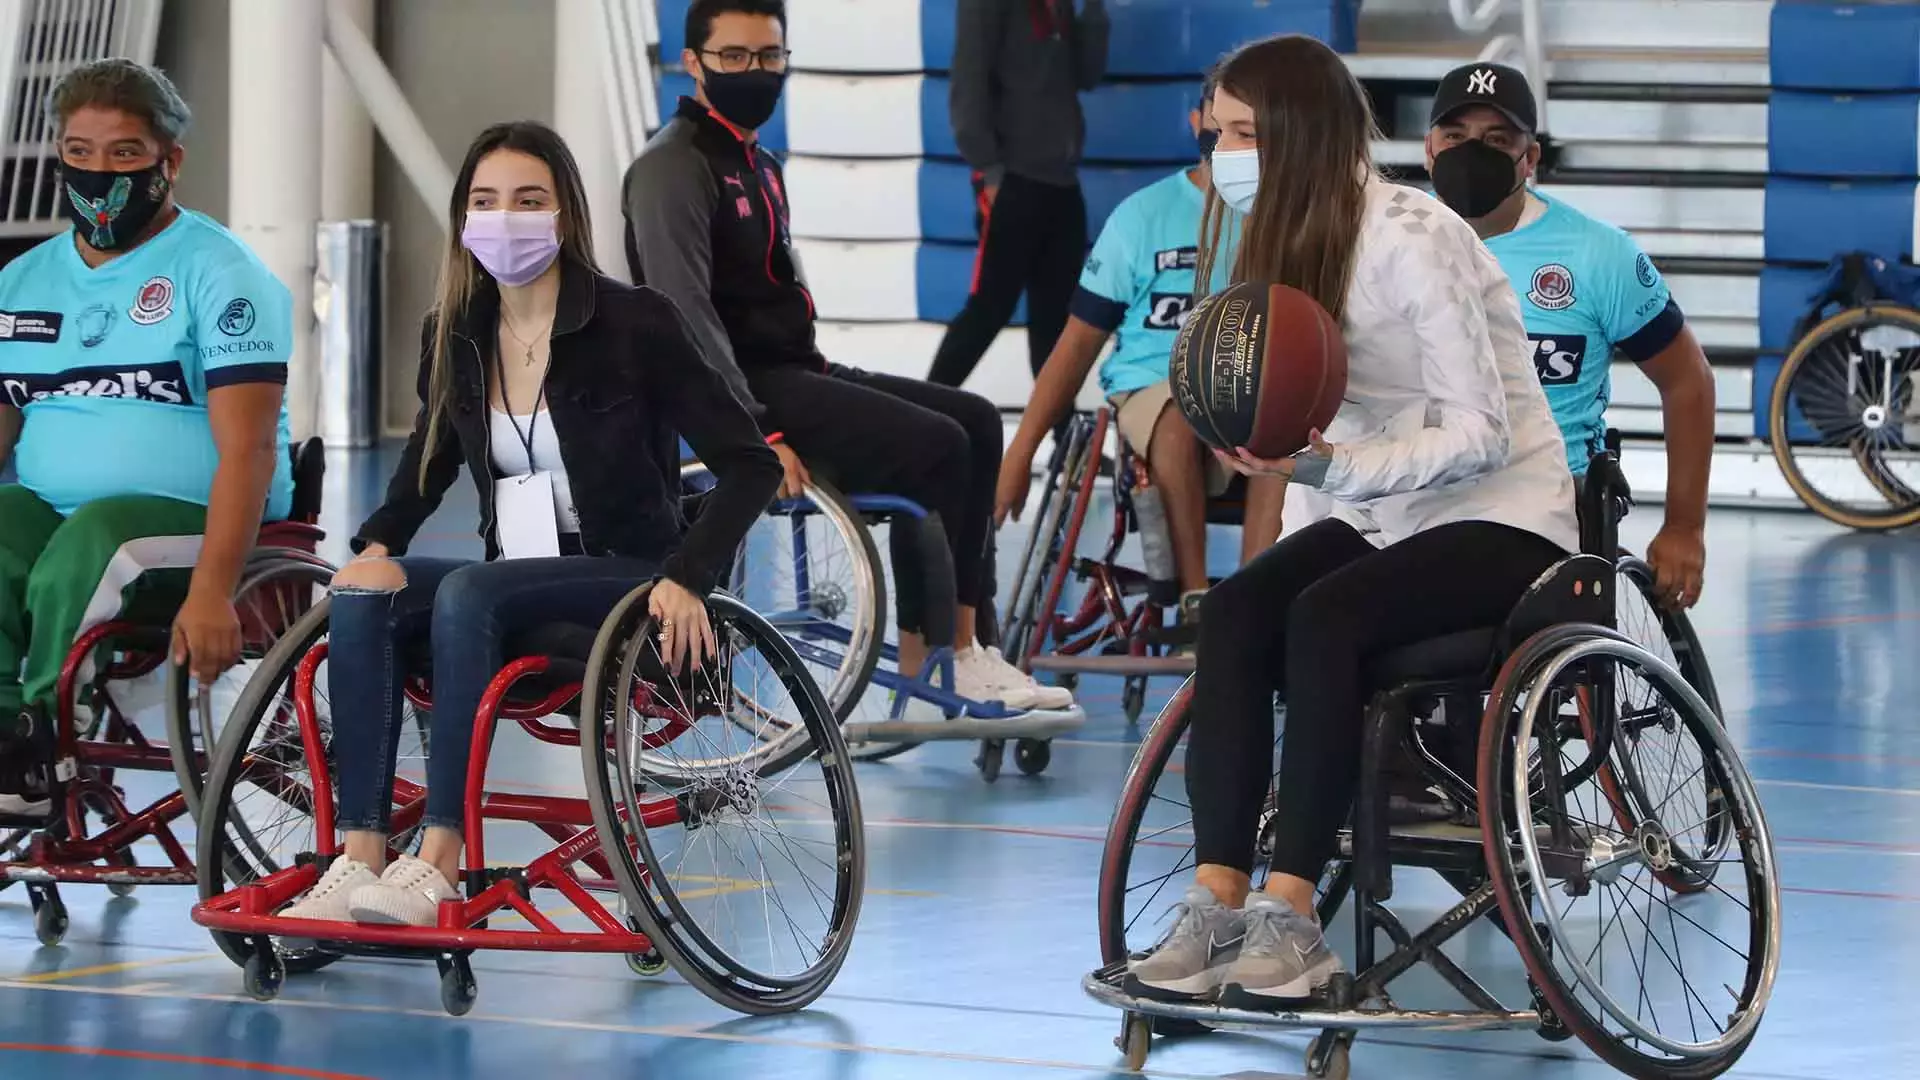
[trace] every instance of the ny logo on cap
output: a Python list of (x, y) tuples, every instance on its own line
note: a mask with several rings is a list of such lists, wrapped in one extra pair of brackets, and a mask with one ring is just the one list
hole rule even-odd
[(1481, 69), (1472, 73), (1469, 78), (1468, 85), (1469, 91), (1476, 94), (1491, 95), (1496, 92), (1496, 76), (1494, 72), (1488, 69)]

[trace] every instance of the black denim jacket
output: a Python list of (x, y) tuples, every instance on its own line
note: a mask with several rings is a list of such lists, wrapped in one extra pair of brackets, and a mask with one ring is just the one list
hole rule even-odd
[[(663, 575), (702, 595), (714, 589), (753, 522), (767, 509), (782, 477), (781, 467), (746, 410), (698, 349), (679, 310), (657, 291), (628, 286), (567, 261), (563, 268), (544, 391), (580, 522), (585, 553), (643, 558), (661, 563)], [(486, 375), (496, 351), (498, 288), (486, 280), (451, 337), (451, 400), (434, 448), (426, 449), (433, 314), (423, 322), (419, 390), (422, 406), (382, 506), (359, 528), (353, 550), (378, 542), (400, 556), (465, 466), (478, 490), (487, 559), (498, 558)], [(718, 481), (690, 528), (680, 505), (679, 440), (682, 436)], [(427, 459), (425, 485), (420, 480), (422, 457)]]

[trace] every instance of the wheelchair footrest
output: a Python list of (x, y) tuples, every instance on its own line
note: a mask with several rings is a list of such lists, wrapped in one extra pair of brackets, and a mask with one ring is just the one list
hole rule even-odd
[(1120, 676), (1188, 676), (1194, 671), (1194, 656), (1098, 656), (1045, 654), (1033, 657), (1029, 665), (1033, 672), (1086, 674)]
[(1014, 739), (1050, 739), (1079, 729), (1086, 723), (1085, 711), (1077, 707), (1065, 710), (1036, 710), (1006, 717), (987, 719), (965, 716), (939, 721), (888, 721), (868, 723), (851, 723), (843, 726), (843, 733), (850, 746), (871, 742), (895, 743), (905, 742), (1003, 740)]
[(1300, 1007), (1269, 1012), (1227, 1008), (1202, 1001), (1179, 1003), (1129, 996), (1119, 986), (1126, 965), (1117, 963), (1089, 974), (1082, 979), (1083, 990), (1098, 1002), (1135, 1014), (1196, 1022), (1213, 1029), (1235, 1031), (1259, 1031), (1286, 1028), (1326, 1029), (1403, 1028), (1467, 1031), (1538, 1027), (1540, 1018), (1536, 1012), (1503, 1012), (1408, 1010), (1389, 1007), (1369, 1007), (1341, 1010), (1304, 1004)]

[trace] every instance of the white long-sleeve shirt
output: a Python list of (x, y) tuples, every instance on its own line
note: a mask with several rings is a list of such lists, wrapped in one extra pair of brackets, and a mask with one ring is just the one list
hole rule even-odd
[(1426, 193), (1377, 178), (1369, 180), (1367, 210), (1342, 323), (1349, 359), (1345, 403), (1324, 434), (1336, 449), (1321, 485), (1289, 503), (1311, 520), (1331, 515), (1350, 522), (1383, 546), (1442, 524), (1467, 520), (1496, 522), (1531, 531), (1571, 552), (1579, 548), (1573, 484), (1560, 434), (1536, 374), (1516, 295), (1501, 266), (1463, 219)]

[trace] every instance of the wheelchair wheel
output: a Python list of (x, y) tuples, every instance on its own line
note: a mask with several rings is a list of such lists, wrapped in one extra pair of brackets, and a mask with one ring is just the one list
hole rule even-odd
[[(314, 858), (318, 849), (311, 761), (304, 744), (298, 718), (300, 699), (310, 702), (320, 731), (328, 776), (336, 780), (325, 659), (308, 655), (325, 641), (330, 599), (323, 596), (273, 644), (222, 724), (203, 791), (197, 841), (198, 886), (202, 901)], [(403, 852), (415, 849), (423, 801), (426, 731), (425, 718), (406, 709), (397, 756), (391, 851)], [(275, 942), (275, 951), (287, 971), (298, 973), (322, 968), (335, 957), (315, 949), (311, 943)], [(244, 935), (212, 932), (216, 944), (236, 965), (259, 964), (252, 941)], [(312, 689), (303, 688), (298, 675), (304, 663), (311, 669)]]
[(1872, 306), (1841, 311), (1818, 325), (1793, 347), (1775, 382), (1769, 409), (1769, 437), (1774, 457), (1791, 489), (1809, 508), (1832, 522), (1860, 530), (1892, 530), (1920, 523), (1920, 312), (1897, 306)]
[[(866, 523), (845, 494), (817, 477), (810, 483), (805, 499), (782, 501), (756, 523), (742, 544), (725, 588), (793, 642), (813, 679), (818, 682), (837, 720), (845, 724), (862, 704), (881, 656), (887, 625), (887, 582), (878, 547)], [(773, 742), (750, 751), (764, 756), (776, 771), (805, 750), (798, 728), (777, 725), (764, 729)], [(682, 486), (697, 489), (713, 482), (705, 467), (695, 463), (682, 466)], [(642, 768), (668, 768), (670, 763), (649, 753), (642, 758)], [(885, 747), (894, 754), (910, 747)]]
[[(1597, 626), (1563, 625), (1535, 634), (1509, 657), (1494, 685), (1482, 726), (1478, 768), (1480, 810), (1488, 863), (1501, 913), (1538, 992), (1561, 1022), (1608, 1064), (1634, 1077), (1706, 1078), (1728, 1070), (1752, 1040), (1769, 998), (1780, 958), (1779, 896), (1771, 840), (1752, 782), (1706, 702), (1675, 668), (1615, 632)], [(1699, 777), (1637, 769), (1642, 780), (1701, 782), (1708, 815), (1727, 819), (1717, 830), (1700, 820), (1670, 828), (1672, 809), (1622, 822), (1600, 783), (1576, 783), (1568, 778), (1628, 772), (1616, 756), (1621, 741), (1592, 731), (1617, 720), (1600, 710), (1590, 723), (1567, 723), (1564, 705), (1610, 681), (1692, 743)], [(1676, 868), (1699, 879), (1709, 858), (1717, 864), (1710, 889), (1678, 894), (1663, 879)], [(1725, 838), (1724, 852), (1710, 852), (1715, 835)]]
[(1075, 540), (1086, 513), (1086, 502), (1097, 476), (1107, 423), (1104, 411), (1091, 417), (1077, 413), (1070, 423), (1066, 440), (1056, 444), (1041, 490), (1041, 502), (1032, 519), (1034, 524), (1018, 564), (1014, 588), (1000, 636), (1004, 653), (1016, 666), (1023, 666), (1044, 644), (1043, 625), (1051, 614), (1072, 553), (1068, 548)]
[(289, 549), (263, 549), (250, 556), (235, 594), (235, 606), (242, 625), (242, 651), (239, 664), (227, 672), (211, 687), (197, 687), (188, 670), (167, 664), (167, 737), (177, 779), (191, 815), (198, 818), (204, 783), (225, 720), (276, 643), (323, 598), (335, 569), (316, 556)]
[[(725, 595), (712, 596), (707, 607), (721, 655), (696, 673), (666, 676), (643, 586), (622, 601), (604, 623), (587, 664), (581, 742), (588, 797), (604, 851), (630, 913), (663, 956), (695, 987), (721, 1005), (754, 1015), (802, 1009), (825, 991), (846, 958), (863, 898), (865, 862), (863, 824), (849, 754), (834, 716), (788, 639), (745, 605)], [(758, 739), (747, 723), (778, 716), (802, 734), (804, 753), (777, 774), (716, 742)], [(640, 766), (642, 753), (671, 757), (691, 751), (696, 762), (666, 770)]]
[[(1695, 892), (1708, 888), (1727, 840), (1728, 817), (1711, 811), (1714, 794), (1703, 784), (1687, 784), (1687, 791), (1655, 795), (1664, 780), (1677, 776), (1698, 776), (1696, 746), (1637, 680), (1622, 687), (1608, 682), (1606, 693), (1587, 699), (1587, 707), (1604, 702), (1612, 715), (1614, 746), (1596, 774), (1621, 829), (1631, 831), (1641, 816), (1660, 818), (1669, 827), (1705, 820), (1701, 858), (1675, 863), (1655, 871), (1662, 883), (1675, 892)], [(1722, 713), (1703, 649), (1684, 612), (1664, 610), (1653, 599), (1654, 578), (1650, 567), (1638, 558), (1624, 557), (1618, 563), (1618, 576), (1635, 587), (1616, 591), (1616, 622), (1619, 630), (1637, 645), (1675, 669), (1707, 704), (1716, 720)], [(1583, 709), (1580, 715), (1586, 737), (1594, 735), (1593, 715)]]

